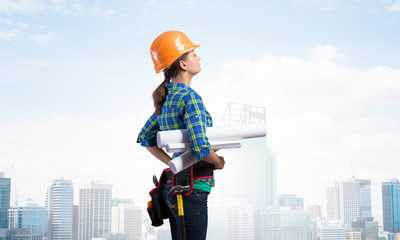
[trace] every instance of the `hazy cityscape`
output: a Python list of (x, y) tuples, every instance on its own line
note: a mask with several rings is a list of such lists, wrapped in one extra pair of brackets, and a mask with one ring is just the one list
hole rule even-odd
[[(396, 179), (389, 179), (382, 183), (382, 208), (383, 224), (373, 218), (371, 199), (376, 193), (371, 191), (371, 179), (339, 179), (325, 191), (318, 194), (326, 196), (325, 208), (317, 204), (305, 206), (304, 198), (291, 193), (278, 195), (276, 166), (279, 161), (268, 146), (265, 137), (245, 143), (242, 148), (227, 156), (234, 159), (246, 159), (246, 169), (254, 174), (247, 175), (245, 180), (240, 177), (241, 165), (236, 163), (231, 170), (231, 176), (222, 179), (218, 186), (224, 186), (212, 191), (217, 197), (209, 201), (209, 212), (208, 239), (245, 240), (379, 240), (391, 240), (400, 239), (400, 182)], [(0, 240), (127, 240), (170, 239), (169, 225), (167, 220), (162, 227), (152, 227), (143, 204), (134, 201), (135, 196), (130, 199), (120, 199), (113, 196), (113, 185), (94, 180), (86, 185), (75, 186), (72, 179), (49, 179), (44, 207), (28, 198), (11, 204), (12, 178), (0, 173)], [(225, 124), (248, 124), (265, 122), (265, 108), (243, 105), (230, 104), (224, 118)], [(74, 204), (74, 189), (79, 188), (78, 205)], [(249, 187), (249, 183), (257, 183), (257, 187)]]

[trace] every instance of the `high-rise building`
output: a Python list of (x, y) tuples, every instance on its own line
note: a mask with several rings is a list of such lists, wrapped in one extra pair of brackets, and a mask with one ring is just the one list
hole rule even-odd
[(371, 190), (370, 188), (371, 184), (371, 180), (365, 179), (355, 179), (355, 181), (359, 182), (360, 192), (360, 217), (364, 218), (368, 218), (372, 217), (371, 200)]
[[(224, 150), (223, 156), (230, 159), (230, 164), (225, 164), (225, 173), (224, 178), (219, 178), (218, 181), (221, 181), (221, 185), (227, 186), (223, 189), (216, 188), (215, 192), (222, 192), (221, 197), (227, 198), (240, 199), (247, 198), (257, 211), (265, 210), (269, 206), (277, 207), (276, 161), (276, 157), (269, 148), (265, 137), (262, 138), (248, 139), (247, 138), (240, 149)], [(259, 107), (242, 104), (229, 103), (224, 116), (222, 125), (259, 124), (266, 123), (266, 109), (263, 107)], [(242, 181), (245, 176), (246, 181)], [(257, 187), (257, 191), (253, 190)]]
[(112, 195), (112, 184), (103, 184), (98, 181), (92, 181), (91, 184), (81, 186), (79, 192), (79, 217), (78, 240), (91, 240), (91, 238), (95, 238), (100, 237), (106, 234), (111, 232), (111, 217)]
[(209, 212), (208, 233), (207, 235), (208, 239), (229, 240), (254, 240), (254, 209), (253, 205), (249, 204), (248, 200), (228, 199), (222, 199), (220, 200), (210, 201), (209, 208)]
[(383, 218), (383, 227), (385, 231), (392, 233), (400, 233), (400, 185), (399, 180), (395, 179), (390, 179), (382, 183), (382, 196)]
[(336, 222), (338, 222), (340, 218), (339, 203), (339, 192), (337, 187), (328, 187), (327, 192), (327, 221), (331, 223)]
[(79, 207), (78, 205), (74, 205), (73, 208), (73, 221), (72, 238), (73, 240), (77, 240), (78, 238), (79, 218)]
[(46, 206), (48, 210), (48, 225), (49, 223), (48, 232), (48, 240), (72, 240), (73, 218), (73, 205), (74, 193), (72, 181), (61, 178), (62, 179), (51, 180), (47, 191), (46, 202)]
[(4, 173), (0, 172), (0, 228), (8, 228), (8, 219), (7, 214), (10, 207), (11, 183), (11, 179), (10, 178), (6, 178), (4, 177)]
[(311, 237), (310, 222), (308, 214), (304, 209), (300, 209), (280, 208), (280, 217), (279, 236), (279, 240), (307, 240)]
[(315, 204), (307, 207), (307, 211), (310, 218), (311, 240), (315, 240), (319, 239), (319, 230), (318, 232), (319, 227), (322, 223), (323, 219), (322, 217), (322, 213), (321, 206)]
[(133, 204), (120, 204), (117, 206), (112, 207), (112, 212), (111, 233), (120, 233), (128, 236), (130, 240), (140, 240), (142, 232), (142, 209), (134, 206)]
[(339, 213), (341, 223), (347, 226), (351, 226), (351, 222), (356, 218), (360, 217), (360, 186), (359, 182), (352, 179), (348, 179), (345, 181), (336, 182), (336, 186), (339, 191), (339, 205), (340, 215)]
[(327, 218), (328, 222), (338, 222), (345, 225), (350, 228), (352, 221), (360, 217), (362, 213), (367, 216), (371, 214), (371, 196), (369, 187), (370, 185), (370, 180), (348, 179), (344, 181), (338, 181), (335, 183), (335, 187), (329, 187), (327, 190)]
[(308, 212), (310, 217), (310, 219), (317, 219), (322, 217), (322, 213), (321, 206), (314, 204), (315, 205), (311, 205), (307, 207)]
[(293, 209), (303, 209), (304, 207), (304, 199), (301, 197), (297, 197), (296, 195), (292, 194), (283, 194), (279, 196), (279, 207), (289, 207)]
[(47, 237), (48, 217), (48, 211), (46, 208), (35, 203), (30, 199), (28, 199), (20, 205), (11, 207), (8, 212), (9, 224), (8, 228), (12, 229), (21, 228), (25, 228), (29, 230), (31, 236), (35, 236), (38, 238), (43, 239)]

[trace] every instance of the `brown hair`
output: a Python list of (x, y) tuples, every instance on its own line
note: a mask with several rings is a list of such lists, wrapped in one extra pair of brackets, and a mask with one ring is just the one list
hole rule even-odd
[(167, 92), (166, 84), (170, 82), (172, 80), (171, 79), (175, 78), (182, 69), (181, 69), (180, 65), (180, 61), (184, 60), (185, 61), (187, 59), (188, 53), (185, 53), (173, 62), (169, 67), (164, 70), (164, 80), (155, 90), (152, 95), (154, 103), (155, 111), (155, 112), (157, 116), (161, 113), (161, 109), (164, 103), (166, 98)]

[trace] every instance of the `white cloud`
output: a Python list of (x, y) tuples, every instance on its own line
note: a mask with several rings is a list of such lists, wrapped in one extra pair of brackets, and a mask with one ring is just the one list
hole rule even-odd
[(114, 10), (110, 9), (104, 10), (99, 7), (93, 7), (88, 9), (89, 14), (93, 16), (99, 16), (104, 18), (109, 19), (115, 15), (117, 13)]
[(319, 45), (312, 47), (309, 53), (309, 55), (310, 59), (318, 61), (325, 60), (331, 61), (338, 60), (342, 60), (346, 58), (345, 54), (344, 54), (340, 52), (334, 47), (330, 44), (326, 44), (324, 45)]
[(9, 40), (15, 37), (18, 33), (16, 30), (0, 30), (0, 40)]
[(395, 12), (400, 11), (400, 1), (396, 1), (395, 3), (387, 7), (386, 9), (392, 12)]
[(28, 61), (24, 62), (24, 64), (38, 67), (53, 67), (54, 65), (53, 63), (42, 61)]
[(15, 21), (11, 19), (0, 19), (0, 25), (5, 26), (6, 30), (0, 30), (0, 40), (10, 40), (26, 38), (30, 39), (39, 44), (49, 42), (58, 38), (57, 34), (46, 32), (46, 28), (43, 26), (38, 26), (30, 25), (26, 23), (19, 21)]
[(292, 0), (291, 3), (295, 5), (306, 5), (304, 6), (319, 8), (323, 10), (332, 10), (337, 8), (337, 1), (333, 0)]
[(49, 33), (45, 33), (47, 34), (38, 34), (30, 35), (29, 38), (30, 39), (34, 41), (36, 43), (41, 44), (49, 42), (54, 40), (58, 38), (57, 37), (55, 34)]
[(193, 9), (196, 8), (197, 5), (196, 0), (185, 0), (184, 2), (183, 0), (183, 5), (189, 9)]
[(73, 0), (75, 1), (59, 0), (49, 0), (45, 1), (29, 0), (17, 0), (13, 1), (9, 0), (0, 0), (0, 12), (4, 12), (10, 14), (14, 13), (29, 14), (35, 14), (44, 11), (51, 11), (67, 15), (88, 14), (93, 16), (97, 16), (108, 19), (116, 15), (116, 11), (112, 9), (103, 9), (99, 6), (89, 7), (85, 6), (81, 1)]
[(4, 12), (9, 14), (14, 13), (18, 13), (29, 14), (34, 13), (45, 10), (47, 6), (35, 0), (0, 0), (0, 12)]

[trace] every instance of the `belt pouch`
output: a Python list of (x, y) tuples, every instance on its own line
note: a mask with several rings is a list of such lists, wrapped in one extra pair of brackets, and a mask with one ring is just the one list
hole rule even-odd
[(167, 181), (166, 176), (165, 169), (161, 175), (158, 186), (152, 189), (149, 193), (151, 197), (151, 201), (148, 202), (148, 205), (147, 210), (153, 226), (157, 227), (163, 225), (163, 219), (167, 219), (168, 217), (168, 207), (165, 202), (164, 199), (163, 193), (166, 182)]

